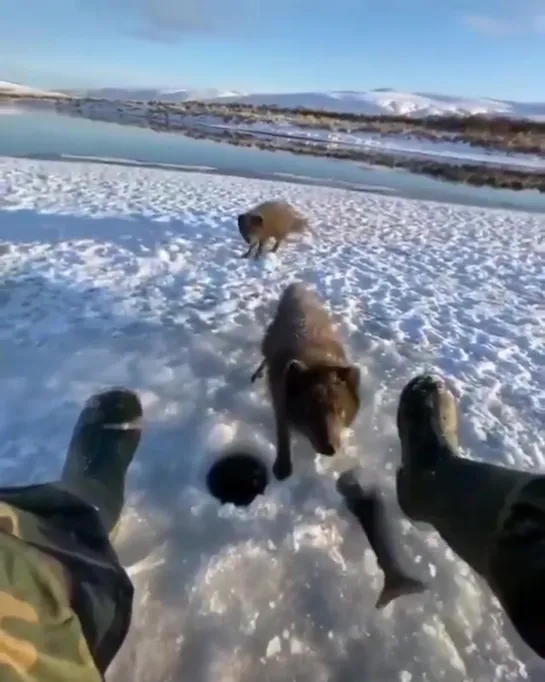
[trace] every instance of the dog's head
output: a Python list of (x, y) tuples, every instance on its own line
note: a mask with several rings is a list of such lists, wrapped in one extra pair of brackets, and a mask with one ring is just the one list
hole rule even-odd
[(325, 365), (309, 367), (297, 360), (292, 360), (286, 369), (283, 377), (286, 412), (288, 418), (295, 428), (308, 438), (316, 452), (332, 457), (340, 448), (343, 429), (351, 425), (355, 418), (360, 406), (359, 386), (361, 373), (359, 367), (352, 365)]
[(256, 242), (259, 232), (263, 226), (263, 220), (262, 216), (249, 212), (248, 212), (238, 215), (237, 220), (240, 234), (246, 243), (250, 244)]

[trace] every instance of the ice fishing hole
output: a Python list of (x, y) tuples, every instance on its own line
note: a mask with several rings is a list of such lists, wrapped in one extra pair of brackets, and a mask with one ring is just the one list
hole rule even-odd
[(239, 452), (233, 452), (219, 458), (211, 467), (207, 475), (207, 486), (210, 494), (223, 504), (231, 503), (239, 507), (245, 507), (250, 505), (257, 495), (264, 494), (268, 481), (268, 474), (266, 466), (255, 456), (247, 453)]

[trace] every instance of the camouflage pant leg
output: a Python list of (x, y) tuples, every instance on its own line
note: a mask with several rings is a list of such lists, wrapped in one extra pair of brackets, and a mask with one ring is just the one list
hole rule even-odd
[(22, 488), (0, 489), (0, 680), (8, 682), (98, 682), (124, 640), (129, 627), (132, 609), (133, 587), (110, 544), (96, 511), (75, 497), (53, 485), (47, 484)]
[(2, 532), (0, 536), (0, 679), (4, 682), (98, 682), (103, 679), (94, 663), (81, 628), (79, 620), (71, 608), (67, 593), (51, 565), (46, 562), (39, 551), (27, 545), (18, 538)]
[(502, 604), (513, 625), (523, 639), (540, 657), (545, 658), (545, 476), (534, 477), (519, 489), (508, 504), (500, 524), (489, 562), (488, 573), (488, 581)]

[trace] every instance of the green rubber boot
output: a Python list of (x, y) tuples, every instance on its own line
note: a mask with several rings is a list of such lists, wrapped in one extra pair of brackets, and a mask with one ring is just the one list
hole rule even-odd
[(133, 458), (141, 437), (142, 406), (138, 397), (134, 392), (123, 388), (111, 390), (95, 395), (88, 400), (73, 431), (61, 477), (61, 486), (97, 509), (103, 524), (111, 538), (115, 535), (124, 502), (125, 484), (126, 474)]
[(403, 390), (400, 398), (397, 421), (402, 453), (396, 481), (398, 500), (403, 512), (411, 519), (431, 524), (455, 553), (484, 578), (499, 600), (522, 639), (541, 657), (545, 657), (545, 501), (545, 476), (467, 459), (458, 455), (458, 412), (455, 398), (441, 379), (430, 375), (421, 375), (410, 381)]

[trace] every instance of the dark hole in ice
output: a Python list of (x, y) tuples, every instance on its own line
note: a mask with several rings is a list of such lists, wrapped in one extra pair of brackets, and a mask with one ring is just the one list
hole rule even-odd
[(263, 494), (268, 482), (268, 474), (266, 466), (256, 457), (250, 454), (239, 452), (233, 452), (220, 458), (211, 466), (206, 479), (208, 489), (211, 494), (222, 503), (231, 503), (240, 507), (245, 507), (250, 505), (257, 495)]

